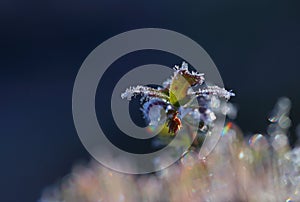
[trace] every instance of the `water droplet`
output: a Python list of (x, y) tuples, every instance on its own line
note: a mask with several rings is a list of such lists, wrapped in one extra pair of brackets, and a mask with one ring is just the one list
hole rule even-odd
[(267, 129), (267, 133), (270, 135), (275, 135), (277, 133), (279, 133), (277, 132), (281, 130), (280, 129), (276, 123), (273, 123), (269, 125)]
[(282, 129), (286, 129), (290, 127), (291, 125), (291, 121), (289, 117), (285, 115), (282, 115), (279, 119), (278, 123), (279, 125)]
[(286, 135), (282, 134), (277, 134), (279, 135), (276, 135), (272, 143), (272, 147), (273, 146), (275, 150), (278, 150), (284, 147), (288, 144), (288, 139)]
[(253, 135), (249, 140), (249, 143), (250, 147), (256, 150), (260, 150), (268, 148), (269, 145), (267, 139), (261, 134), (257, 134)]
[(291, 106), (291, 102), (289, 98), (285, 97), (281, 97), (283, 98), (279, 98), (277, 105), (280, 110), (289, 111)]
[(277, 111), (273, 110), (270, 114), (268, 118), (268, 120), (272, 123), (274, 123), (278, 121), (279, 119), (279, 115), (278, 117)]

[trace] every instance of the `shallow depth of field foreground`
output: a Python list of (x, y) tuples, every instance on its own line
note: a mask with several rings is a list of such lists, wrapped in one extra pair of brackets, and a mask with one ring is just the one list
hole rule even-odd
[(250, 137), (244, 137), (239, 128), (232, 122), (228, 122), (225, 127), (222, 136), (213, 152), (205, 159), (199, 159), (196, 151), (191, 151), (175, 164), (168, 168), (154, 174), (136, 176), (118, 173), (108, 169), (93, 161), (86, 165), (76, 165), (70, 174), (56, 184), (45, 189), (40, 200), (44, 202), (59, 201), (125, 201), (194, 201), (300, 201), (300, 178), (299, 174), (300, 164), (300, 148), (290, 149), (287, 134), (291, 122), (288, 116), (291, 102), (286, 98), (280, 98), (269, 118), (270, 124), (268, 128), (268, 134), (254, 134)]

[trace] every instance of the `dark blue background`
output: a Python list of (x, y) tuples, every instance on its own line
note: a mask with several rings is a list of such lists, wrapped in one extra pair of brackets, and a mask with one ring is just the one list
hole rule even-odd
[[(299, 57), (300, 49), (300, 3), (296, 0), (280, 0), (223, 1), (219, 0), (201, 1), (181, 1), (177, 0), (167, 1), (126, 1), (122, 0), (98, 1), (39, 1), (1, 0), (0, 5), (0, 37), (1, 53), (0, 85), (1, 143), (0, 148), (1, 174), (0, 179), (1, 201), (36, 201), (43, 189), (69, 173), (73, 164), (80, 160), (87, 161), (90, 157), (78, 139), (72, 119), (71, 102), (72, 89), (76, 74), (87, 55), (102, 42), (116, 34), (132, 29), (148, 27), (157, 27), (174, 30), (188, 36), (200, 44), (210, 55), (219, 69), (226, 87), (235, 91), (237, 95), (232, 101), (239, 104), (238, 123), (245, 132), (253, 132), (264, 131), (267, 124), (266, 117), (279, 96), (289, 96), (293, 102), (292, 115), (294, 126), (300, 121), (300, 100), (299, 85), (300, 61)], [(175, 61), (169, 61), (171, 66)]]

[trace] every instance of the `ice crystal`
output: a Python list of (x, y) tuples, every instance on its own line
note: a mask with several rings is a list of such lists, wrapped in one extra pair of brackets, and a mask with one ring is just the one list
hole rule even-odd
[(161, 91), (150, 87), (145, 86), (141, 86), (139, 85), (135, 87), (131, 87), (127, 89), (126, 90), (125, 92), (121, 94), (121, 98), (124, 99), (131, 100), (131, 98), (139, 94), (144, 96), (155, 97), (168, 99), (168, 96)]
[(221, 88), (217, 86), (208, 86), (195, 92), (190, 92), (189, 95), (202, 96), (216, 96), (220, 98), (226, 98), (224, 99), (229, 100), (232, 96), (236, 96), (235, 95), (232, 91), (228, 91), (224, 88)]

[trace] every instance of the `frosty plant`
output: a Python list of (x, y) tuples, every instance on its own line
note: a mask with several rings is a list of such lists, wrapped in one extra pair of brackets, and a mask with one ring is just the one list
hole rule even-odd
[[(229, 100), (231, 96), (234, 96), (234, 93), (218, 86), (210, 85), (205, 84), (205, 78), (203, 73), (200, 73), (190, 70), (187, 63), (183, 62), (181, 66), (175, 66), (173, 76), (164, 82), (161, 87), (154, 88), (152, 87), (139, 85), (134, 87), (130, 87), (120, 96), (124, 99), (130, 100), (138, 95), (141, 95), (141, 108), (145, 120), (153, 127), (161, 127), (161, 134), (165, 133), (171, 136), (177, 135), (182, 128), (186, 127), (185, 134), (189, 132), (189, 127), (193, 123), (198, 123), (198, 130), (196, 135), (203, 134), (207, 134), (213, 126), (218, 114), (221, 111), (226, 114), (225, 110), (220, 110), (220, 103)], [(193, 140), (196, 136), (192, 135)], [(197, 138), (195, 143), (200, 140)]]
[[(202, 47), (190, 38), (174, 31), (154, 28), (145, 28), (125, 32), (112, 37), (105, 41), (94, 49), (85, 60), (79, 70), (74, 83), (72, 98), (72, 110), (74, 122), (78, 136), (86, 149), (98, 162), (110, 168), (120, 172), (134, 174), (150, 173), (164, 169), (177, 162), (193, 143), (198, 150), (199, 158), (204, 158), (211, 153), (219, 140), (228, 110), (230, 103), (225, 102), (234, 94), (224, 89), (221, 77), (213, 61)], [(125, 68), (121, 66), (114, 66), (116, 60), (136, 51), (145, 51), (149, 49), (163, 51), (187, 60), (197, 71), (192, 71), (185, 62), (179, 67), (174, 67), (174, 74), (171, 78), (167, 79), (172, 73), (171, 69), (159, 64), (148, 64), (133, 68), (125, 74), (115, 83), (111, 96), (104, 96), (106, 101), (110, 98), (110, 109), (108, 105), (103, 106), (105, 113), (111, 113), (118, 134), (104, 126), (107, 122), (103, 122), (103, 116), (97, 116), (95, 99), (98, 89), (102, 89), (109, 83), (105, 83), (106, 79), (102, 80), (103, 76), (115, 76), (105, 74), (109, 68)], [(155, 150), (147, 153), (135, 153), (126, 151), (116, 146), (109, 137), (114, 137), (119, 134), (126, 135), (134, 138), (134, 142), (148, 139), (152, 141)], [(123, 98), (138, 100), (141, 95), (141, 107), (148, 127), (140, 127), (131, 120), (128, 111), (128, 103), (120, 98), (121, 93)], [(158, 87), (146, 86), (149, 84), (162, 84)], [(204, 72), (206, 80), (204, 83), (204, 75), (197, 72)], [(124, 162), (129, 165), (124, 167)], [(111, 162), (112, 158), (117, 160)], [(217, 86), (208, 84), (217, 84)]]

